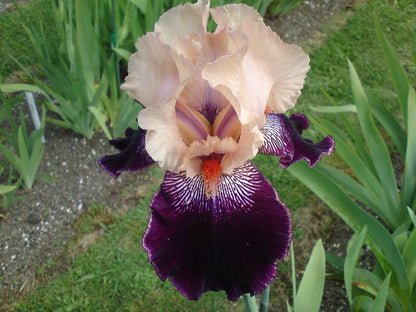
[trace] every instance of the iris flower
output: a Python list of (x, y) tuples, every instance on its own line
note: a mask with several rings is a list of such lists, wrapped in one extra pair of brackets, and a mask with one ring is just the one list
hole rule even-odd
[[(104, 156), (98, 163), (116, 178), (123, 171), (141, 170), (156, 162), (167, 171), (163, 182), (150, 205), (150, 219), (143, 240), (143, 245), (156, 272), (162, 280), (169, 279), (178, 291), (190, 299), (198, 300), (203, 292), (225, 290), (229, 300), (235, 300), (244, 293), (257, 294), (270, 284), (276, 274), (278, 260), (282, 261), (287, 253), (292, 236), (290, 211), (279, 199), (273, 186), (250, 161), (259, 153), (280, 156), (280, 165), (284, 168), (303, 158), (313, 167), (323, 155), (333, 152), (334, 140), (329, 136), (317, 144), (301, 137), (302, 131), (308, 128), (308, 119), (299, 113), (286, 118), (284, 112), (294, 107), (309, 67), (309, 57), (297, 46), (284, 43), (264, 22), (256, 10), (244, 4), (232, 4), (210, 9), (208, 1), (201, 0), (196, 3), (176, 7), (163, 14), (155, 26), (155, 30), (139, 38), (136, 44), (137, 52), (130, 57), (128, 75), (122, 89), (144, 106), (138, 117), (138, 130), (126, 129), (126, 138), (109, 141), (119, 150), (119, 154)], [(215, 32), (206, 32), (210, 12), (217, 25)]]

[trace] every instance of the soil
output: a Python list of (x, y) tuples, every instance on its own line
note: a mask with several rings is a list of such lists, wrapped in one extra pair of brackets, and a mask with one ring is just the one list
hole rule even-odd
[[(66, 264), (70, 263), (69, 249), (85, 251), (101, 233), (80, 236), (73, 224), (89, 209), (90, 205), (106, 202), (110, 208), (119, 211), (135, 207), (122, 199), (122, 192), (132, 192), (126, 187), (140, 181), (141, 174), (125, 174), (116, 180), (99, 168), (96, 160), (103, 155), (114, 152), (103, 135), (98, 133), (92, 140), (87, 140), (73, 133), (47, 124), (44, 156), (39, 171), (50, 176), (49, 181), (37, 180), (32, 190), (20, 190), (17, 195), (25, 198), (0, 214), (0, 311), (8, 311), (10, 305), (22, 296), (36, 288), (39, 283), (43, 283), (65, 270)], [(307, 0), (286, 16), (275, 18), (268, 18), (268, 22), (274, 30), (278, 32), (284, 40), (306, 46), (318, 43), (325, 39), (325, 35), (321, 30), (323, 26), (345, 14), (351, 4), (351, 0)], [(305, 264), (317, 239), (322, 238), (327, 251), (340, 255), (344, 253), (347, 240), (352, 234), (342, 221), (322, 205), (321, 207), (306, 207), (293, 215), (294, 229), (301, 229), (303, 234), (301, 239), (295, 239), (296, 258), (298, 263)], [(327, 281), (321, 311), (349, 311), (342, 282)], [(286, 296), (290, 282), (290, 273), (283, 273), (273, 283), (273, 295), (281, 293), (281, 299)], [(9, 0), (0, 0), (0, 14), (13, 10)], [(285, 301), (280, 304), (273, 301), (270, 311), (286, 311)], [(38, 274), (40, 270), (45, 270), (53, 262), (53, 270), (49, 270), (49, 274)], [(25, 109), (26, 103), (20, 103), (21, 107)], [(30, 116), (26, 114), (27, 119), (29, 124)], [(4, 184), (4, 176), (0, 181)], [(134, 200), (135, 194), (129, 198)]]

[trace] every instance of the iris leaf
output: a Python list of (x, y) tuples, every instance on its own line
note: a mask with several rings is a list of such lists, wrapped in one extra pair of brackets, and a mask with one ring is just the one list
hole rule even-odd
[(384, 54), (389, 70), (390, 70), (394, 86), (398, 95), (399, 102), (405, 122), (407, 124), (407, 114), (408, 116), (407, 102), (409, 91), (409, 83), (406, 75), (400, 63), (397, 55), (381, 29), (379, 22), (375, 18), (375, 27), (378, 40)]
[(320, 239), (314, 247), (302, 278), (294, 303), (294, 311), (301, 312), (305, 311), (312, 312), (318, 312), (320, 308), (323, 293), (325, 277), (325, 254), (322, 242)]
[(332, 210), (338, 214), (354, 231), (359, 232), (367, 225), (368, 231), (366, 242), (375, 254), (382, 266), (385, 272), (393, 270), (393, 282), (403, 289), (409, 289), (407, 275), (402, 258), (391, 236), (383, 226), (352, 200), (321, 170), (319, 164), (312, 169), (302, 162), (298, 162), (288, 168), (289, 172), (305, 184), (325, 202), (330, 206)]
[(364, 240), (367, 230), (366, 225), (360, 233), (355, 233), (348, 243), (347, 250), (347, 254), (345, 259), (344, 270), (344, 279), (347, 295), (351, 306), (352, 302), (352, 287), (353, 273), (355, 269), (358, 259)]
[(405, 207), (409, 206), (415, 210), (416, 206), (416, 141), (416, 96), (415, 92), (413, 88), (409, 88), (408, 101), (408, 125), (407, 142), (407, 146), (405, 164), (405, 170), (403, 187), (402, 204)]
[(408, 275), (410, 285), (414, 287), (414, 286), (416, 282), (416, 260), (415, 262), (416, 256), (416, 229), (414, 229), (411, 234), (403, 251), (403, 259)]
[(311, 110), (322, 113), (357, 113), (357, 110), (355, 105), (353, 104), (348, 104), (350, 105), (334, 106), (317, 106), (311, 107)]
[(357, 106), (358, 116), (364, 137), (366, 141), (381, 184), (382, 183), (385, 194), (386, 194), (387, 204), (394, 213), (398, 214), (399, 219), (404, 221), (407, 217), (404, 210), (400, 209), (399, 198), (398, 198), (396, 181), (393, 168), (387, 148), (384, 141), (376, 127), (371, 112), (369, 102), (353, 64), (349, 62), (350, 73), (354, 100)]
[(384, 312), (385, 310), (386, 302), (388, 294), (390, 280), (391, 278), (391, 273), (389, 273), (378, 290), (378, 293), (375, 299), (372, 307), (371, 312)]

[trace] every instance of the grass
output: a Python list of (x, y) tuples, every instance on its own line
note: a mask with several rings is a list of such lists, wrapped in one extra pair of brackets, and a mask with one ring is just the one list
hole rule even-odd
[[(148, 207), (152, 195), (157, 188), (157, 183), (151, 185), (141, 199), (136, 208), (121, 216), (111, 215), (109, 224), (97, 222), (101, 217), (109, 218), (105, 205), (94, 205), (86, 218), (80, 221), (79, 232), (95, 231), (97, 227), (104, 229), (104, 237), (90, 248), (88, 252), (76, 255), (67, 271), (15, 304), (14, 311), (97, 311), (234, 311), (243, 310), (241, 300), (237, 304), (228, 302), (224, 293), (205, 293), (199, 302), (185, 300), (168, 282), (162, 284), (147, 261), (147, 256), (141, 245), (141, 239), (147, 223)], [(399, 53), (408, 71), (410, 81), (416, 81), (416, 70), (409, 51), (416, 51), (416, 23), (414, 19), (416, 8), (412, 0), (399, 1), (399, 5), (395, 6), (393, 1), (369, 0), (367, 4), (360, 5), (353, 9), (354, 13), (347, 21), (345, 25), (330, 36), (326, 42), (311, 51), (311, 70), (297, 108), (298, 112), (309, 114), (307, 107), (311, 105), (330, 105), (325, 93), (334, 98), (337, 104), (351, 103), (347, 57), (353, 62), (368, 89), (373, 97), (391, 105), (395, 99), (391, 94), (392, 87), (381, 50), (378, 46), (374, 30), (373, 15), (377, 16), (394, 47)], [(311, 205), (318, 200), (305, 187), (278, 166), (278, 160), (271, 157), (258, 156), (254, 162), (276, 188), (282, 201), (286, 203), (293, 213), (302, 213), (302, 206)], [(28, 42), (21, 38), (18, 30), (19, 20), (13, 13), (0, 18), (0, 27), (6, 30), (1, 32), (0, 41), (0, 59), (12, 51), (21, 51), (15, 56), (26, 65), (30, 65), (30, 60), (27, 56)], [(0, 65), (0, 76), (4, 76), (13, 70), (13, 62), (7, 62)], [(39, 10), (30, 10), (34, 18), (46, 10), (40, 0), (31, 5), (39, 5)], [(313, 138), (320, 137), (313, 128), (305, 134)], [(160, 171), (151, 169), (149, 175), (160, 176)], [(3, 28), (4, 23), (15, 23), (15, 27), (9, 26)], [(302, 236), (302, 232), (296, 231), (297, 236)]]
[[(15, 60), (16, 60), (24, 66), (28, 66), (33, 65), (34, 60), (31, 48), (30, 40), (25, 31), (23, 25), (23, 19), (17, 11), (15, 11), (8, 14), (0, 15), (0, 82), (12, 72), (20, 69), (20, 67)], [(52, 8), (46, 4), (46, 0), (38, 0), (21, 7), (23, 13), (28, 21), (33, 21), (42, 20), (46, 33), (52, 40), (57, 39), (53, 28), (48, 26), (53, 25), (52, 12)]]
[(374, 24), (374, 18), (378, 19), (393, 46), (401, 57), (402, 63), (408, 70), (409, 81), (416, 81), (416, 64), (411, 60), (412, 52), (416, 51), (416, 22), (414, 18), (416, 14), (416, 6), (412, 0), (399, 1), (399, 6), (394, 6), (393, 1), (371, 0), (365, 5), (360, 5), (353, 9), (354, 13), (347, 21), (343, 28), (335, 33), (321, 46), (316, 48), (310, 53), (311, 63), (311, 69), (308, 75), (305, 87), (298, 108), (304, 109), (305, 105), (330, 105), (325, 94), (331, 96), (338, 104), (347, 104), (352, 103), (352, 96), (347, 63), (347, 59), (353, 62), (363, 83), (368, 89), (373, 97), (378, 100), (387, 101), (389, 106), (395, 101), (390, 92), (393, 88), (386, 64), (377, 41)]

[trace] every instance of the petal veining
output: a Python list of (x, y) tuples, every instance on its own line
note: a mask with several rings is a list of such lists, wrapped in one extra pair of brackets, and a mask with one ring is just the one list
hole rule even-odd
[(314, 166), (321, 158), (325, 154), (330, 155), (334, 149), (334, 139), (330, 136), (328, 136), (320, 142), (316, 143), (301, 136), (302, 130), (306, 130), (309, 125), (309, 121), (304, 115), (298, 114), (292, 114), (289, 118), (283, 114), (277, 114), (271, 113), (267, 115), (265, 125), (262, 131), (265, 139), (264, 143), (259, 149), (259, 153), (272, 155), (281, 157), (280, 164), (283, 168), (287, 168), (292, 164), (302, 159), (306, 159), (310, 167)]
[(203, 292), (225, 290), (230, 300), (237, 300), (239, 296), (245, 293), (256, 294), (260, 292), (272, 281), (276, 273), (276, 259), (283, 260), (291, 240), (291, 219), (288, 209), (278, 199), (277, 194), (273, 187), (251, 163), (247, 163), (241, 167), (235, 169), (231, 175), (221, 175), (218, 192), (213, 196), (207, 197), (204, 190), (204, 180), (200, 175), (188, 179), (184, 173), (179, 174), (167, 173), (159, 191), (154, 197), (151, 204), (151, 215), (148, 227), (143, 239), (143, 246), (148, 251), (149, 259), (162, 280), (169, 279), (181, 293), (191, 299), (197, 300)]

